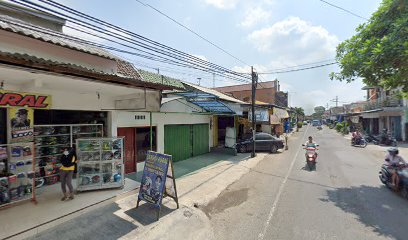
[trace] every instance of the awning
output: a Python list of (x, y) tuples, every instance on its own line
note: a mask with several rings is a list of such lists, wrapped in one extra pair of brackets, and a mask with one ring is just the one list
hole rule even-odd
[(211, 94), (198, 92), (180, 92), (174, 94), (185, 97), (187, 101), (188, 101), (200, 107), (209, 112), (216, 113), (230, 114), (234, 114), (236, 113), (232, 109), (222, 102), (217, 99), (220, 99), (216, 96)]
[(281, 124), (281, 121), (279, 117), (275, 115), (271, 115), (270, 118), (270, 124), (274, 125), (279, 124)]

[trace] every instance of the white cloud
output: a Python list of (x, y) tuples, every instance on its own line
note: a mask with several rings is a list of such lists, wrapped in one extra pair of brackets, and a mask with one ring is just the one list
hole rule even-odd
[(235, 8), (239, 0), (205, 0), (206, 3), (220, 9), (231, 9)]
[(257, 7), (255, 8), (251, 8), (246, 11), (244, 20), (239, 24), (239, 25), (243, 27), (248, 28), (252, 27), (259, 23), (264, 22), (270, 19), (271, 15), (271, 13), (270, 11), (266, 11), (261, 7)]
[(192, 54), (191, 55), (200, 59), (208, 62), (208, 60), (204, 55)]
[(248, 39), (259, 52), (273, 54), (275, 63), (281, 63), (277, 65), (291, 65), (314, 61), (321, 59), (334, 58), (336, 46), (339, 42), (337, 36), (329, 33), (326, 29), (321, 26), (315, 26), (297, 17), (290, 17), (282, 21), (276, 23), (269, 27), (254, 31), (248, 35)]

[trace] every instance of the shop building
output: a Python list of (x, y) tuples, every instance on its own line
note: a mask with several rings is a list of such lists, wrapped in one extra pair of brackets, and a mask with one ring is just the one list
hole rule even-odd
[[(161, 90), (183, 88), (179, 82), (156, 82), (145, 80), (131, 64), (104, 50), (82, 43), (81, 39), (66, 35), (62, 32), (64, 20), (51, 15), (25, 9), (1, 2), (0, 7), (0, 74), (1, 78), (0, 101), (0, 144), (10, 144), (31, 145), (30, 162), (25, 158), (19, 162), (30, 163), (34, 165), (33, 171), (36, 179), (46, 179), (41, 183), (51, 185), (58, 180), (58, 157), (66, 147), (73, 146), (77, 139), (95, 137), (112, 137), (118, 135), (118, 111), (159, 111)], [(7, 159), (1, 161), (3, 166), (1, 170), (3, 176), (8, 177), (14, 174), (9, 171), (15, 169)], [(13, 151), (0, 153), (2, 158), (8, 154), (18, 153)], [(23, 157), (28, 157), (28, 150), (21, 153)], [(28, 178), (28, 168), (22, 175)]]

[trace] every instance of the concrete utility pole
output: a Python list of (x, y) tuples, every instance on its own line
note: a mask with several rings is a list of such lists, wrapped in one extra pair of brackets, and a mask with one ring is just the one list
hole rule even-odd
[(198, 84), (200, 87), (201, 78), (197, 78), (198, 80)]
[(252, 109), (252, 130), (253, 136), (252, 149), (251, 157), (253, 158), (256, 156), (255, 149), (255, 144), (256, 126), (255, 105), (256, 99), (256, 92), (258, 77), (258, 75), (254, 72), (253, 67), (252, 65), (251, 67), (252, 85), (252, 101), (251, 105)]
[(215, 88), (215, 73), (213, 73), (213, 88)]

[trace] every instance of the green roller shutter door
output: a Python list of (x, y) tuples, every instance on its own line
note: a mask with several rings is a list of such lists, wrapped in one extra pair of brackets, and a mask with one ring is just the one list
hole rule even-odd
[(210, 152), (209, 151), (209, 128), (208, 124), (194, 124), (196, 125), (192, 125), (193, 129), (193, 156), (196, 156)]
[(178, 161), (186, 159), (191, 157), (192, 153), (191, 134), (191, 125), (165, 125), (164, 130), (164, 150), (165, 154), (173, 155), (173, 161)]

